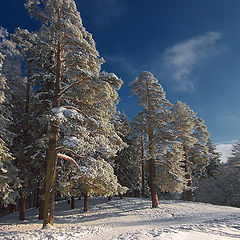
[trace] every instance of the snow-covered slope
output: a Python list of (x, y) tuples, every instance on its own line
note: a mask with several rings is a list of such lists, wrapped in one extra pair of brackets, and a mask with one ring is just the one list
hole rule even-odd
[(32, 239), (30, 240), (56, 239), (60, 240), (67, 239), (84, 239), (105, 240), (110, 239), (114, 240), (133, 239), (167, 239), (182, 240), (193, 239), (202, 240), (209, 239), (213, 240), (234, 239), (240, 239), (240, 209), (236, 208), (199, 203), (193, 203), (177, 201), (160, 201), (158, 209), (152, 209), (150, 200), (146, 199), (128, 198), (121, 200), (115, 199), (109, 203), (104, 199), (90, 199), (90, 209), (88, 213), (82, 213), (82, 202), (76, 200), (77, 204), (77, 208), (73, 210), (68, 210), (69, 206), (66, 201), (57, 203), (56, 207), (55, 226), (54, 228), (41, 229), (43, 223), (37, 220), (36, 211), (34, 208), (27, 211), (27, 220), (23, 222), (18, 222), (18, 213), (16, 213), (0, 218), (0, 239)]

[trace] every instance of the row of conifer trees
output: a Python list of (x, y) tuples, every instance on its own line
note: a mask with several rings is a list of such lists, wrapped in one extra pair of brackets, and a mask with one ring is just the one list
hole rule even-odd
[(207, 129), (203, 122), (186, 104), (179, 102), (172, 104), (167, 100), (164, 90), (156, 78), (149, 72), (144, 71), (131, 84), (132, 90), (143, 109), (131, 123), (123, 112), (120, 117), (116, 109), (119, 97), (117, 92), (124, 82), (113, 73), (100, 72), (104, 60), (100, 57), (91, 34), (85, 30), (74, 0), (27, 0), (25, 4), (30, 16), (40, 21), (41, 27), (33, 32), (18, 28), (10, 37), (6, 29), (0, 28), (0, 187), (1, 212), (8, 205), (12, 210), (19, 200), (20, 219), (24, 220), (26, 204), (39, 207), (39, 218), (44, 220), (43, 226), (54, 223), (54, 199), (59, 195), (71, 198), (73, 207), (75, 197), (84, 196), (85, 210), (87, 210), (87, 196), (109, 196), (118, 195), (151, 196), (153, 208), (158, 206), (158, 192), (183, 192), (187, 200), (192, 201), (193, 176), (201, 175), (212, 160), (216, 165), (220, 160), (212, 146)]

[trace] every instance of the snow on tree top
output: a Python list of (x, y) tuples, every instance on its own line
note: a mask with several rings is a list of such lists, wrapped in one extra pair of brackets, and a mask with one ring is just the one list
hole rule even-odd
[(100, 75), (100, 77), (109, 78), (119, 79), (118, 78), (114, 73), (101, 72)]
[(58, 107), (56, 108), (52, 108), (52, 112), (54, 113), (57, 118), (63, 121), (67, 121), (67, 118), (70, 118), (83, 121), (84, 119), (85, 121), (85, 117), (81, 114), (76, 111), (77, 110), (72, 109), (68, 109), (64, 107)]

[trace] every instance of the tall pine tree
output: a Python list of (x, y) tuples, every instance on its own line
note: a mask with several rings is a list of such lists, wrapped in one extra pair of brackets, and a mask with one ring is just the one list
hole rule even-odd
[[(163, 128), (166, 124), (165, 125), (166, 118), (167, 120), (168, 109), (171, 104), (169, 102), (166, 98), (165, 93), (161, 85), (159, 84), (157, 79), (149, 72), (142, 72), (132, 83), (132, 92), (137, 96), (140, 105), (144, 106), (144, 113), (146, 121), (147, 129), (148, 146), (149, 158), (149, 166), (150, 184), (152, 204), (152, 208), (156, 208), (158, 205), (157, 189), (156, 178), (156, 165), (157, 145), (160, 139), (159, 136), (160, 135), (159, 131), (164, 132)], [(164, 138), (166, 136), (161, 136)]]

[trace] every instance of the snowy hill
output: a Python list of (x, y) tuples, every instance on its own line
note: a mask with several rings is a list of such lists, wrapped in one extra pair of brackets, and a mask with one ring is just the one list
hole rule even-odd
[(110, 239), (114, 240), (133, 239), (167, 239), (182, 240), (193, 239), (202, 240), (209, 239), (213, 240), (234, 239), (240, 239), (240, 209), (231, 207), (219, 206), (201, 203), (194, 203), (178, 201), (160, 201), (158, 208), (152, 210), (150, 200), (146, 199), (128, 198), (121, 200), (115, 199), (108, 203), (106, 199), (90, 199), (90, 210), (86, 213), (82, 213), (82, 201), (76, 201), (78, 207), (73, 210), (69, 210), (70, 207), (66, 201), (56, 203), (55, 227), (51, 228), (41, 229), (43, 223), (37, 220), (36, 209), (27, 210), (27, 219), (23, 222), (18, 222), (18, 213), (13, 214), (0, 218), (0, 239), (10, 239), (8, 240), (23, 239), (39, 240), (48, 239), (56, 239), (60, 240), (67, 239), (84, 239), (105, 240)]

